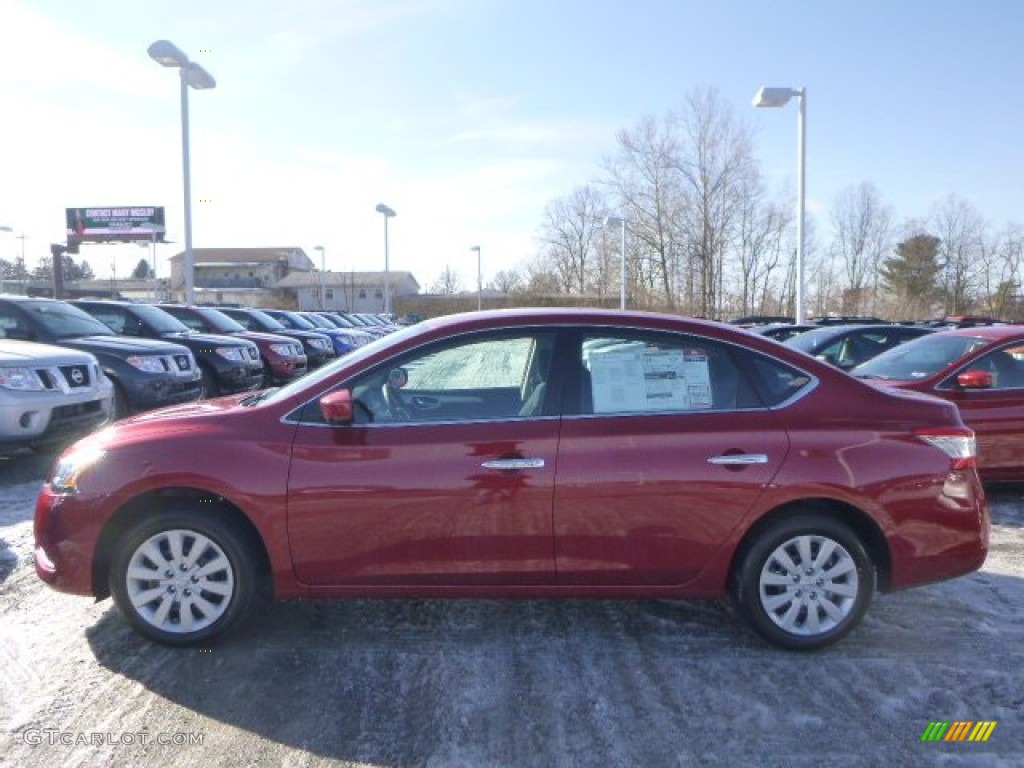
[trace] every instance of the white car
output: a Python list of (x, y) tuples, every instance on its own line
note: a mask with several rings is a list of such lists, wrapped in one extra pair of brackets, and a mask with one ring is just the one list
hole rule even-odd
[(0, 339), (0, 455), (21, 447), (41, 448), (67, 443), (109, 421), (113, 411), (113, 384), (103, 373), (95, 357), (89, 353), (50, 345), (11, 339)]

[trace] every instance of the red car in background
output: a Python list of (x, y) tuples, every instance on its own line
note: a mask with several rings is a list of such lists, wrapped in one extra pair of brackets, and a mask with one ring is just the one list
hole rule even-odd
[(206, 642), (238, 623), (262, 597), (602, 597), (731, 598), (749, 625), (771, 643), (794, 649), (814, 649), (839, 640), (859, 623), (876, 589), (894, 590), (964, 574), (981, 567), (987, 552), (989, 520), (974, 460), (974, 436), (948, 401), (870, 386), (801, 353), (727, 325), (638, 312), (539, 309), (473, 313), (424, 321), (359, 349), (281, 389), (202, 402), (120, 422), (76, 444), (60, 457), (36, 501), (36, 573), (57, 590), (113, 599), (136, 631), (168, 645)]
[(979, 475), (987, 482), (1024, 482), (1024, 325), (993, 325), (972, 327), (938, 332), (906, 342), (853, 369), (850, 373), (857, 378), (895, 388), (914, 390), (943, 398), (957, 405), (964, 422), (976, 433)]

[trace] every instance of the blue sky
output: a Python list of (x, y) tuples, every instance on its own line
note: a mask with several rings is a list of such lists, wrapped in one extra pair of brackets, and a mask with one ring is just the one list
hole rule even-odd
[[(383, 223), (373, 207), (383, 201), (398, 212), (390, 224), (391, 268), (411, 271), (425, 288), (449, 265), (467, 288), (475, 288), (475, 244), (482, 247), (485, 281), (499, 269), (515, 268), (533, 256), (545, 205), (600, 175), (602, 158), (615, 150), (615, 132), (678, 107), (694, 87), (713, 87), (754, 130), (756, 153), (773, 189), (793, 190), (796, 164), (796, 109), (754, 110), (750, 101), (760, 85), (808, 88), (807, 195), (820, 239), (828, 237), (828, 213), (839, 190), (872, 181), (899, 219), (923, 216), (951, 193), (971, 202), (996, 228), (1024, 220), (1020, 207), (1024, 173), (1019, 89), (1024, 3), (988, 0), (860, 0), (854, 3), (788, 0), (632, 0), (174, 0), (0, 0), (0, 223), (16, 231), (0, 234), (0, 258), (13, 259), (24, 243), (30, 269), (62, 235), (66, 206), (164, 205), (172, 244), (158, 248), (160, 261), (180, 250), (183, 235), (179, 104), (176, 74), (147, 58), (152, 41), (168, 38), (216, 77), (216, 90), (190, 93), (194, 246), (299, 245), (315, 258), (314, 245), (325, 245), (328, 270), (383, 269)], [(82, 255), (100, 276), (130, 271), (145, 252), (134, 246), (85, 246)]]

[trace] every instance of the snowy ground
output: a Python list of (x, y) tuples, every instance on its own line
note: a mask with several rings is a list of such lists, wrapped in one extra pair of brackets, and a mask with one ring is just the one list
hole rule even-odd
[[(26, 456), (0, 460), (0, 764), (14, 766), (178, 765), (569, 766), (883, 766), (945, 765), (1020, 766), (1024, 757), (1024, 487), (990, 489), (994, 525), (992, 553), (982, 572), (950, 582), (877, 598), (861, 628), (837, 647), (810, 656), (773, 650), (754, 637), (721, 604), (659, 601), (361, 601), (277, 604), (225, 643), (203, 650), (172, 650), (148, 644), (131, 633), (109, 604), (54, 593), (37, 581), (31, 566), (31, 513), (46, 461)], [(987, 743), (921, 743), (921, 735), (931, 720), (998, 721)]]

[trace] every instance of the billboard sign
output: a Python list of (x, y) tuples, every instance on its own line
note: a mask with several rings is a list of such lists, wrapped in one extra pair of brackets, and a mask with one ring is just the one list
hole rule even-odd
[(66, 208), (66, 227), (68, 244), (76, 244), (84, 242), (127, 242), (150, 241), (154, 236), (159, 243), (164, 240), (165, 228), (164, 207), (138, 207)]

